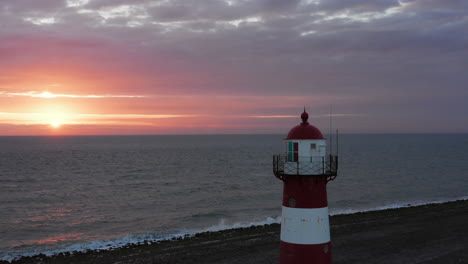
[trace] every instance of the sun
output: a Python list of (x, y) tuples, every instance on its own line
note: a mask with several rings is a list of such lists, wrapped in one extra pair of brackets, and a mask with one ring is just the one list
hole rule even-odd
[(58, 121), (54, 121), (49, 124), (54, 128), (57, 128), (61, 126), (61, 125)]

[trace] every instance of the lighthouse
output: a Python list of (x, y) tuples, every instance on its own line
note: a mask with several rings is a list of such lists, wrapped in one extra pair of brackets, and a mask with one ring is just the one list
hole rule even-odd
[(308, 123), (309, 114), (305, 110), (301, 115), (302, 123), (292, 128), (284, 140), (284, 154), (273, 155), (273, 171), (275, 176), (284, 183), (283, 191), (280, 246), (280, 264), (304, 263), (327, 264), (332, 263), (330, 231), (326, 184), (337, 176), (338, 157), (326, 152), (327, 148), (327, 143), (320, 130)]

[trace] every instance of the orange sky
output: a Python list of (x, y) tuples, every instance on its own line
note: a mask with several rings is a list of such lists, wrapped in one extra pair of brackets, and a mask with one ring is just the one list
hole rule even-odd
[[(299, 115), (302, 109), (296, 106), (298, 100), (304, 104), (307, 99), (300, 97), (263, 96), (169, 95), (137, 94), (83, 94), (80, 89), (66, 89), (75, 93), (49, 92), (53, 90), (61, 90), (62, 84), (55, 84), (46, 91), (8, 92), (0, 93), (0, 99), (3, 109), (0, 113), (0, 130), (3, 135), (62, 135), (105, 134), (158, 134), (223, 133), (282, 133), (281, 129), (299, 122)], [(297, 108), (298, 115), (283, 115), (279, 113), (265, 113), (259, 106), (270, 105), (281, 108)], [(327, 115), (320, 116), (316, 115), (317, 120), (327, 121)], [(315, 98), (307, 98), (311, 102)]]
[[(5, 67), (0, 79), (0, 135), (95, 135), (118, 134), (206, 134), (229, 133), (284, 133), (288, 127), (297, 123), (303, 106), (313, 105), (318, 109), (327, 109), (332, 101), (337, 102), (341, 100), (338, 96), (325, 95), (307, 95), (259, 94), (255, 92), (229, 90), (222, 86), (218, 92), (216, 85), (224, 85), (224, 78), (232, 79), (234, 77), (224, 77), (220, 80), (195, 68), (191, 71), (183, 68), (169, 71), (165, 69), (147, 69), (140, 71), (133, 68), (138, 62), (117, 58), (118, 63), (112, 63), (113, 55), (123, 51), (119, 48), (115, 51), (112, 43), (99, 43), (97, 49), (103, 53), (96, 54), (104, 59), (94, 59), (95, 47), (91, 44), (92, 53), (81, 56), (62, 57), (64, 49), (80, 48), (81, 43), (68, 42), (62, 43), (56, 39), (41, 39), (39, 45), (47, 50), (38, 55), (31, 52), (31, 39), (12, 38), (8, 40), (18, 49), (19, 57), (11, 60), (12, 67)], [(315, 114), (317, 118), (327, 121), (325, 112)], [(229, 85), (237, 85), (235, 80), (227, 80)], [(111, 50), (103, 51), (101, 45), (105, 45)], [(164, 60), (172, 60), (168, 56), (164, 55)], [(26, 56), (23, 51), (30, 54)]]

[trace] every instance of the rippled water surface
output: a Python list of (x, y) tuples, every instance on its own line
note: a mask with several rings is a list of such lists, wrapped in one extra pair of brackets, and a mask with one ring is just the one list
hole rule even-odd
[[(283, 151), (282, 135), (217, 135), (213, 136), (99, 136), (55, 137), (0, 137), (0, 259), (11, 259), (20, 255), (112, 247), (148, 239), (159, 239), (206, 230), (216, 230), (237, 226), (275, 222), (280, 213), (282, 185), (272, 174), (272, 155)], [(432, 135), (340, 135), (339, 155), (340, 159), (339, 177), (328, 185), (330, 213), (350, 212), (434, 201), (451, 200), (468, 196), (468, 134), (439, 134)]]

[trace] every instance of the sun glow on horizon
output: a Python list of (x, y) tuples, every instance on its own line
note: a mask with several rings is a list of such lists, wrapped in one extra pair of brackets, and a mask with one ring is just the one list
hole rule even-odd
[(54, 121), (49, 124), (54, 128), (59, 128), (61, 125), (61, 123), (57, 121)]
[(92, 98), (96, 99), (103, 98), (144, 98), (149, 96), (147, 95), (134, 95), (128, 94), (130, 95), (122, 94), (64, 94), (54, 93), (47, 91), (39, 92), (35, 91), (21, 92), (10, 92), (0, 91), (0, 96), (9, 97), (22, 97), (45, 98), (49, 98), (47, 99), (54, 98)]

